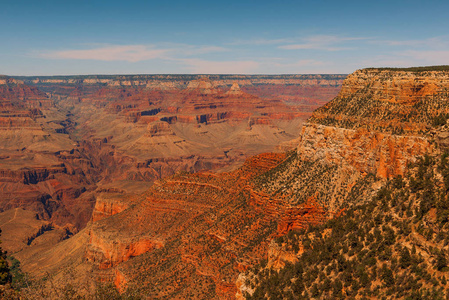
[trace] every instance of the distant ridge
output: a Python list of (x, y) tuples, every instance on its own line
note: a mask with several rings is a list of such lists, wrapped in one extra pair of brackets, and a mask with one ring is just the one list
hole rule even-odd
[(42, 76), (38, 75), (28, 76), (10, 76), (14, 78), (29, 81), (39, 78), (40, 79), (108, 79), (113, 78), (128, 79), (148, 79), (185, 80), (194, 80), (206, 77), (211, 80), (224, 79), (242, 79), (251, 78), (266, 79), (270, 78), (299, 79), (309, 78), (332, 79), (343, 79), (349, 74), (272, 74), (262, 74), (258, 75), (244, 74), (108, 74), (110, 75), (102, 74), (92, 74), (90, 75), (46, 75)]

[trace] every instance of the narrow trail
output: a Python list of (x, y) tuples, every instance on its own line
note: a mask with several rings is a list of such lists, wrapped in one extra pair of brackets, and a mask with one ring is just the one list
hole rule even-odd
[(0, 225), (0, 227), (2, 227), (7, 224), (11, 222), (16, 219), (17, 213), (17, 212), (19, 208), (15, 208), (15, 210), (13, 218), (12, 218), (8, 221)]

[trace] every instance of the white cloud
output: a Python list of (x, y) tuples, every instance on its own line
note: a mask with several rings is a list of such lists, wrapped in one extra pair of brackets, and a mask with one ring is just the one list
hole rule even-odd
[(229, 51), (231, 50), (223, 47), (215, 46), (194, 46), (190, 45), (178, 44), (173, 47), (172, 50), (173, 53), (179, 55), (197, 55), (210, 53), (217, 52), (224, 52)]
[(230, 51), (231, 50), (223, 47), (205, 45), (201, 46), (169, 43), (165, 44), (151, 45), (129, 45), (125, 46), (121, 45), (96, 45), (92, 49), (74, 50), (50, 51), (36, 55), (43, 58), (54, 59), (89, 60), (106, 61), (118, 61), (137, 62), (149, 60), (163, 60), (170, 63), (175, 63), (186, 68), (189, 72), (194, 73), (215, 74), (219, 73), (223, 74), (228, 73), (251, 73), (255, 71), (259, 65), (257, 61), (245, 60), (215, 61), (202, 59), (199, 56), (209, 53)]
[(404, 56), (406, 56), (410, 57), (415, 60), (419, 61), (423, 63), (432, 64), (443, 64), (447, 65), (449, 62), (449, 50), (423, 50), (421, 51), (415, 50), (404, 51)]
[(332, 51), (349, 50), (353, 48), (348, 47), (334, 46), (346, 42), (358, 40), (365, 40), (368, 38), (348, 37), (343, 37), (327, 35), (315, 35), (317, 36), (312, 36), (302, 39), (302, 43), (297, 44), (293, 44), (283, 45), (278, 47), (279, 49), (290, 50), (297, 50), (312, 49), (319, 50)]
[(216, 46), (196, 46), (180, 44), (171, 44), (170, 46), (164, 47), (157, 47), (154, 45), (112, 45), (100, 46), (95, 48), (79, 50), (72, 50), (50, 51), (38, 54), (39, 57), (54, 59), (92, 60), (105, 61), (120, 61), (137, 62), (154, 59), (165, 59), (170, 60), (182, 56), (191, 56), (215, 52), (229, 51), (225, 48)]
[(41, 54), (42, 57), (53, 59), (64, 59), (87, 60), (114, 61), (123, 61), (134, 62), (165, 57), (165, 56), (168, 51), (167, 49), (155, 49), (151, 47), (140, 45), (119, 46), (115, 45), (113, 46), (106, 46), (92, 49), (80, 50), (72, 50), (52, 51)]
[(435, 37), (423, 39), (409, 40), (376, 40), (370, 41), (370, 43), (375, 44), (391, 46), (400, 46), (415, 47), (438, 48), (445, 47), (449, 46), (449, 37), (447, 36), (438, 36), (440, 37)]
[(285, 43), (290, 43), (294, 42), (294, 39), (289, 38), (273, 39), (265, 39), (261, 38), (259, 39), (255, 39), (237, 40), (231, 43), (227, 43), (227, 45), (273, 45)]

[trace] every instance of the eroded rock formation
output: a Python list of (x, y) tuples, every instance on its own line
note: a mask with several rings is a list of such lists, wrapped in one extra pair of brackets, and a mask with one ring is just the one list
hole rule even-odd
[[(108, 270), (112, 267), (121, 279), (116, 281), (124, 283), (126, 271), (120, 271), (116, 268), (132, 258), (158, 249), (164, 245), (164, 239), (155, 238), (151, 234), (143, 238), (136, 235), (116, 246), (111, 240), (113, 236), (105, 234), (97, 225), (125, 212), (138, 202), (135, 197), (149, 188), (153, 182), (177, 173), (210, 170), (230, 171), (239, 167), (249, 155), (274, 149), (280, 142), (292, 148), (290, 141), (298, 135), (301, 124), (309, 116), (312, 108), (338, 90), (344, 75), (282, 76), (148, 76), (102, 76), (19, 78), (0, 77), (0, 211), (22, 208), (51, 228), (36, 238), (34, 231), (29, 231), (28, 238), (38, 241), (52, 240), (49, 246), (81, 230), (80, 234), (85, 236), (76, 239), (90, 241), (90, 250), (83, 251), (83, 257)], [(41, 254), (44, 241), (35, 250), (24, 238), (17, 242), (23, 249), (22, 258), (36, 268), (33, 259)], [(295, 86), (300, 90), (326, 87), (329, 94), (323, 95), (310, 93), (295, 97)], [(281, 99), (282, 86), (290, 90), (289, 107)], [(219, 242), (224, 237), (218, 232), (211, 232), (208, 236)], [(229, 291), (235, 288), (229, 280), (222, 288)], [(14, 232), (3, 232), (5, 239), (14, 238)], [(241, 270), (246, 263), (238, 263)]]
[[(312, 194), (317, 203), (328, 211), (328, 216), (344, 213), (345, 208), (371, 200), (386, 180), (400, 175), (404, 175), (410, 163), (427, 154), (438, 154), (445, 146), (448, 112), (449, 72), (422, 68), (418, 70), (370, 69), (356, 71), (347, 77), (338, 96), (333, 100), (317, 110), (303, 127), (296, 152), (298, 159), (290, 164), (298, 166), (271, 175), (271, 179), (265, 185), (268, 190), (288, 196), (291, 202), (304, 201)], [(267, 268), (280, 268), (283, 262), (297, 259), (296, 253), (292, 253), (285, 243), (277, 244), (267, 252), (271, 260)], [(249, 271), (240, 275), (236, 283), (240, 287), (236, 296), (241, 298), (244, 293), (254, 293), (257, 276)], [(248, 286), (247, 282), (254, 283)]]

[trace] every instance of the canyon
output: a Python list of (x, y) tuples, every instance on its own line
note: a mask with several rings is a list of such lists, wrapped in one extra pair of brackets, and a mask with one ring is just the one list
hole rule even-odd
[[(208, 170), (221, 173), (236, 170), (249, 156), (266, 151), (283, 151), (293, 148), (302, 124), (315, 108), (325, 103), (337, 94), (345, 75), (293, 75), (271, 76), (209, 75), (121, 75), (112, 76), (0, 77), (0, 200), (0, 226), (3, 230), (3, 248), (22, 261), (24, 270), (41, 274), (45, 268), (35, 268), (36, 255), (55, 246), (81, 239), (87, 231), (90, 241), (104, 246), (89, 246), (90, 252), (85, 256), (96, 262), (106, 250), (100, 269), (118, 265), (121, 261), (163, 246), (164, 241), (134, 237), (119, 250), (109, 251), (111, 245), (94, 225), (126, 210), (141, 201), (141, 194), (151, 188), (154, 182), (170, 176)], [(210, 206), (191, 208), (201, 212)]]
[[(264, 265), (279, 270), (300, 260), (306, 247), (302, 242), (293, 250), (287, 236), (344, 216), (359, 205), (369, 205), (376, 195), (397, 178), (407, 176), (409, 169), (424, 156), (441, 155), (447, 148), (449, 70), (419, 69), (363, 69), (347, 76), (335, 98), (326, 104), (324, 100), (336, 82), (338, 75), (230, 76), (155, 75), (151, 78), (140, 75), (111, 78), (107, 76), (22, 78), (17, 79), (46, 92), (54, 101), (49, 110), (40, 109), (46, 118), (30, 118), (43, 132), (56, 119), (64, 129), (52, 131), (45, 140), (58, 141), (58, 150), (46, 150), (47, 145), (43, 140), (37, 149), (9, 149), (2, 157), (5, 196), (14, 183), (20, 186), (26, 196), (34, 194), (21, 187), (32, 188), (35, 194), (46, 192), (50, 197), (45, 200), (18, 201), (24, 205), (10, 204), (0, 216), (6, 228), (18, 220), (28, 235), (37, 231), (25, 245), (16, 242), (14, 256), (22, 262), (23, 270), (39, 277), (47, 272), (64, 281), (64, 269), (77, 273), (75, 282), (80, 282), (89, 276), (100, 282), (111, 282), (121, 293), (133, 287), (148, 299), (186, 298), (203, 299), (228, 299), (250, 297), (256, 290), (254, 265)], [(19, 156), (25, 161), (37, 161), (52, 167), (28, 169), (10, 166)], [(25, 219), (28, 210), (35, 211), (34, 220)], [(326, 228), (321, 235), (324, 239), (332, 233), (332, 228)], [(5, 246), (14, 245), (5, 230)], [(53, 109), (64, 119), (58, 119), (48, 112)], [(65, 144), (66, 140), (77, 145), (71, 149)], [(45, 207), (45, 201), (59, 204)], [(315, 99), (304, 100), (305, 93)], [(75, 217), (89, 215), (89, 220)], [(315, 84), (324, 86), (312, 91)], [(322, 91), (321, 97), (311, 96)]]

